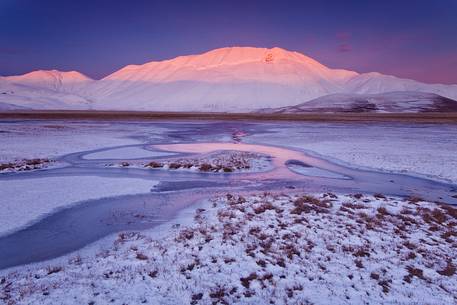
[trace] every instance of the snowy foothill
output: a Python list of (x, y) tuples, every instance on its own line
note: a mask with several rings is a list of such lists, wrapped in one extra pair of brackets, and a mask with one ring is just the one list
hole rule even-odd
[(209, 200), (195, 208), (194, 218), (176, 219), (175, 222), (186, 224), (180, 227), (176, 225), (159, 235), (153, 230), (138, 232), (123, 232), (112, 238), (112, 247), (93, 253), (72, 255), (46, 266), (31, 265), (0, 272), (1, 298), (5, 303), (38, 304), (123, 304), (130, 303), (167, 304), (334, 304), (420, 304), (425, 300), (430, 304), (454, 304), (457, 300), (456, 251), (457, 235), (457, 210), (451, 206), (423, 201), (419, 198), (401, 199), (380, 194), (368, 195), (359, 194), (339, 195), (330, 193), (308, 194), (261, 193), (240, 195), (228, 194)]
[(451, 112), (457, 110), (457, 102), (451, 99), (445, 98), (439, 95), (430, 93), (418, 92), (401, 91), (399, 92), (392, 92), (373, 94), (329, 94), (301, 104), (273, 109), (264, 109), (263, 112), (284, 113), (327, 112), (327, 113), (338, 112), (354, 112), (358, 113), (363, 112), (396, 113), (412, 113), (433, 111), (434, 112)]
[(58, 209), (70, 206), (87, 200), (131, 194), (148, 193), (159, 182), (148, 180), (129, 178), (113, 178), (90, 176), (66, 176), (62, 177), (27, 178), (8, 180), (0, 180), (0, 188), (1, 192), (0, 201), (0, 235), (15, 231), (50, 214)]

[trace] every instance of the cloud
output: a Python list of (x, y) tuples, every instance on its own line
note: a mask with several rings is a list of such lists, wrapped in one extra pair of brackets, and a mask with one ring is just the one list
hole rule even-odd
[(336, 33), (336, 36), (339, 41), (346, 41), (350, 40), (350, 39), (352, 36), (353, 35), (349, 32), (340, 32)]
[(346, 32), (342, 31), (343, 32), (338, 32), (336, 33), (336, 37), (338, 42), (337, 51), (341, 53), (344, 53), (352, 51), (352, 46), (350, 42), (352, 35), (350, 32)]
[(338, 46), (338, 52), (343, 53), (350, 52), (352, 50), (352, 46), (350, 44), (346, 43), (340, 43)]

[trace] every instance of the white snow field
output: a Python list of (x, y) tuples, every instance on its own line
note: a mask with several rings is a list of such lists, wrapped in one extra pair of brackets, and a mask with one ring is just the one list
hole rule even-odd
[(308, 152), (342, 164), (354, 167), (404, 173), (425, 177), (436, 180), (457, 184), (457, 126), (450, 125), (397, 124), (393, 123), (369, 124), (307, 123), (290, 123), (271, 128), (268, 133), (258, 133), (244, 137), (244, 142), (251, 143), (277, 145), (304, 150)]
[(0, 295), (6, 302), (25, 304), (186, 304), (421, 304), (455, 304), (457, 292), (455, 233), (453, 229), (457, 215), (457, 210), (449, 206), (423, 202), (416, 198), (406, 199), (365, 196), (358, 194), (345, 196), (326, 193), (309, 195), (297, 194), (261, 194), (244, 197), (230, 194), (211, 200), (196, 210), (193, 218), (175, 220), (186, 224), (178, 229), (169, 227), (158, 236), (153, 230), (121, 233), (110, 239), (112, 246), (106, 249), (85, 251), (45, 266), (33, 265), (1, 274), (3, 290)]
[(0, 188), (1, 192), (0, 201), (0, 236), (10, 232), (15, 231), (40, 219), (60, 208), (68, 207), (72, 205), (86, 200), (132, 194), (147, 193), (158, 183), (157, 181), (129, 178), (113, 178), (89, 176), (70, 176), (66, 177), (53, 177), (10, 180), (0, 180)]
[[(422, 92), (433, 93), (441, 97), (457, 100), (457, 85), (427, 84), (377, 73), (362, 73), (338, 69), (332, 69), (303, 54), (278, 48), (227, 47), (213, 50), (202, 54), (183, 56), (168, 60), (151, 62), (140, 65), (129, 65), (99, 80), (93, 80), (78, 72), (36, 71), (24, 75), (0, 77), (0, 109), (6, 110), (23, 109), (81, 109), (179, 111), (217, 111), (240, 112), (296, 105), (313, 99), (331, 94), (373, 94), (393, 92)], [(418, 111), (416, 98), (400, 105), (387, 94), (387, 105), (391, 102), (399, 107), (385, 107), (386, 102), (377, 100), (386, 111)]]
[[(0, 270), (0, 303), (11, 304), (214, 304), (388, 304), (455, 304), (457, 292), (457, 210), (452, 206), (424, 201), (419, 198), (398, 198), (381, 195), (316, 193), (307, 194), (297, 189), (285, 189), (284, 193), (260, 193), (228, 194), (224, 191), (184, 211), (173, 220), (158, 228), (110, 235), (75, 252), (52, 260)], [(293, 148), (352, 166), (419, 175), (457, 183), (457, 129), (455, 125), (306, 123), (196, 122), (162, 121), (158, 122), (4, 121), (0, 123), (0, 160), (7, 161), (28, 158), (57, 158), (66, 154), (111, 147), (102, 158), (119, 156), (126, 158), (143, 153), (142, 149), (115, 148), (122, 145), (146, 144), (159, 148), (215, 141), (228, 141), (227, 147), (251, 143)], [(0, 236), (36, 222), (53, 212), (86, 200), (130, 194), (148, 193), (158, 181), (122, 177), (118, 168), (116, 178), (84, 175), (67, 176), (63, 167), (63, 176), (47, 177), (47, 169), (31, 173), (0, 174)], [(212, 151), (210, 144), (203, 144), (203, 150)], [(244, 135), (234, 140), (233, 133)], [(29, 177), (37, 174), (44, 175), (38, 178)]]
[[(76, 152), (106, 148), (123, 145), (142, 144), (140, 140), (134, 139), (129, 136), (144, 132), (143, 128), (137, 124), (133, 125), (127, 124), (110, 123), (98, 122), (94, 123), (81, 121), (77, 122), (48, 121), (23, 122), (15, 123), (3, 121), (0, 124), (0, 162), (9, 162), (20, 159), (47, 158), (53, 158), (67, 154)], [(160, 134), (168, 129), (156, 125), (153, 129), (148, 131), (151, 137), (160, 137)], [(124, 156), (133, 151), (124, 151)]]

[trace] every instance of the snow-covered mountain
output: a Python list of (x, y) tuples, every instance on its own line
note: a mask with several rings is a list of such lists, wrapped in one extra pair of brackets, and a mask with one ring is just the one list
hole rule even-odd
[(311, 58), (299, 53), (277, 48), (230, 47), (213, 50), (199, 55), (183, 56), (168, 60), (147, 63), (142, 65), (129, 65), (100, 80), (93, 80), (77, 72), (37, 71), (25, 75), (0, 78), (0, 104), (30, 108), (81, 109), (87, 108), (94, 109), (171, 111), (227, 111), (236, 112), (251, 111), (263, 108), (274, 108), (300, 104), (329, 94), (374, 94), (395, 91), (409, 91), (435, 93), (448, 98), (457, 99), (457, 85), (432, 85), (375, 73), (360, 74), (356, 72), (329, 68)]
[(108, 109), (131, 109), (150, 110), (245, 111), (267, 106), (283, 106), (297, 103), (340, 90), (343, 83), (355, 75), (354, 71), (332, 70), (312, 59), (301, 54), (277, 48), (270, 49), (252, 48), (222, 48), (198, 55), (180, 57), (170, 60), (135, 66), (128, 66), (95, 83), (92, 89), (94, 99), (102, 102), (98, 106)]
[(457, 101), (432, 93), (415, 92), (407, 91), (392, 92), (373, 94), (343, 94), (339, 93), (323, 96), (307, 102), (292, 106), (262, 109), (261, 112), (268, 113), (294, 113), (317, 112), (363, 112), (396, 113), (439, 112), (446, 112), (450, 111), (457, 112)]
[(40, 70), (17, 76), (0, 77), (0, 109), (6, 110), (13, 109), (90, 109), (92, 103), (89, 98), (83, 97), (82, 93), (84, 93), (87, 87), (95, 81), (76, 71), (64, 72), (55, 70), (47, 71)]

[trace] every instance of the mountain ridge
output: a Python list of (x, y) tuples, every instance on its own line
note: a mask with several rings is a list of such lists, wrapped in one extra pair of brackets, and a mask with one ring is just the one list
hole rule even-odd
[[(396, 91), (410, 91), (434, 93), (450, 99), (457, 99), (457, 85), (427, 84), (374, 72), (362, 73), (341, 69), (332, 69), (301, 53), (278, 48), (228, 47), (211, 50), (201, 54), (180, 56), (162, 61), (153, 61), (138, 65), (128, 65), (98, 80), (94, 80), (76, 71), (63, 72), (55, 70), (47, 71), (43, 70), (35, 71), (19, 76), (0, 77), (0, 102), (40, 109), (41, 104), (33, 101), (35, 91), (38, 101), (54, 100), (50, 107), (58, 106), (58, 99), (62, 100), (62, 109), (74, 109), (89, 108), (107, 110), (197, 111), (214, 111), (245, 112), (263, 108), (273, 108), (289, 106), (307, 102), (326, 95), (339, 93), (358, 94), (375, 94)], [(27, 98), (27, 103), (21, 102), (23, 96)]]
[(360, 94), (338, 93), (323, 96), (301, 104), (271, 109), (262, 109), (258, 112), (265, 113), (279, 113), (283, 114), (292, 113), (296, 114), (301, 113), (319, 112), (326, 113), (350, 112), (379, 113), (408, 113), (431, 112), (457, 112), (457, 101), (432, 93), (401, 91), (390, 92), (374, 94)]

